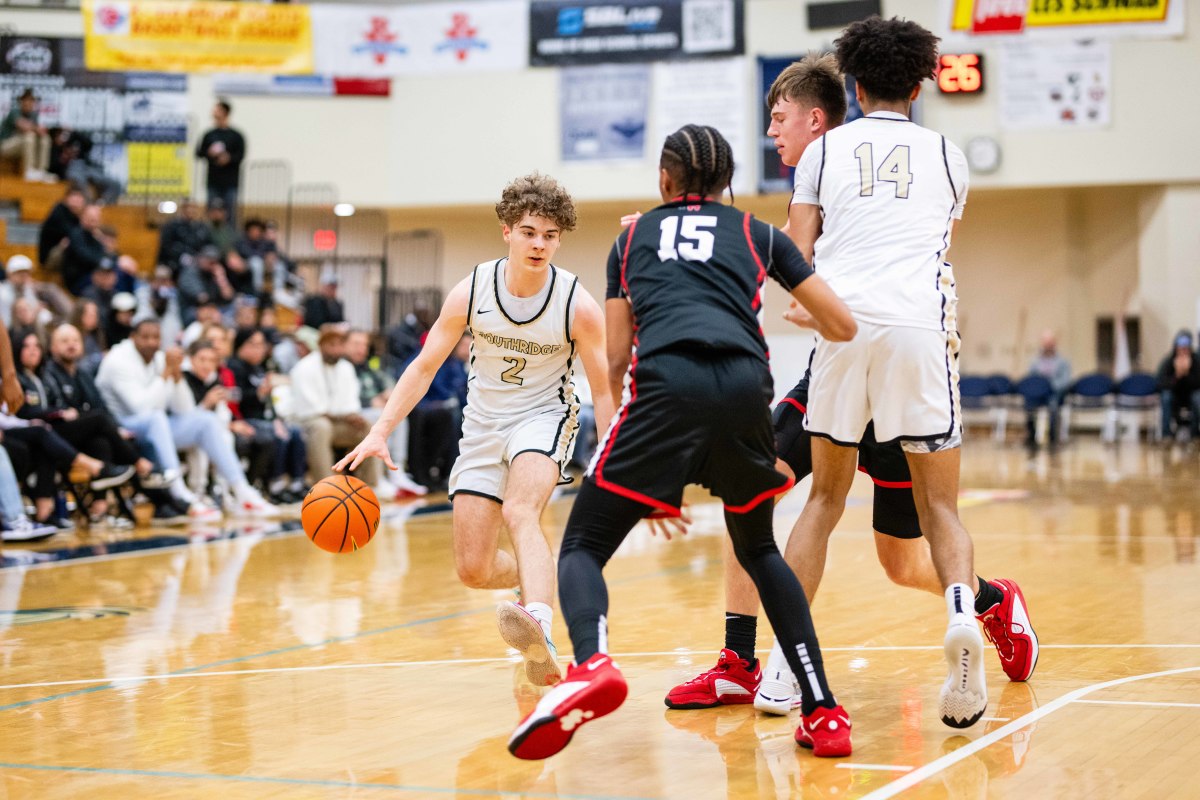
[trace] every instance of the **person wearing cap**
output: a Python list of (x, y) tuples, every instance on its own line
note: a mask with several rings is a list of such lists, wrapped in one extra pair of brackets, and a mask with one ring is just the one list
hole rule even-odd
[(182, 320), (171, 267), (159, 264), (155, 269), (151, 281), (140, 281), (135, 292), (138, 303), (138, 312), (134, 318), (135, 323), (141, 319), (154, 319), (160, 323), (162, 339), (168, 346), (178, 344), (183, 330)]
[(127, 339), (132, 332), (133, 321), (138, 309), (138, 299), (134, 294), (127, 292), (119, 292), (113, 296), (111, 303), (111, 311), (106, 332), (109, 345), (113, 346)]
[(235, 296), (235, 290), (230, 282), (219, 252), (215, 246), (207, 245), (194, 258), (184, 257), (176, 277), (181, 316), (184, 323), (190, 325), (196, 318), (196, 310), (201, 304), (216, 303), (223, 312), (232, 302)]
[[(289, 373), (300, 361), (318, 348), (319, 332), (315, 329), (308, 326), (302, 326), (284, 338), (273, 347), (272, 358), (282, 373)], [(264, 328), (264, 332), (269, 336), (269, 330)]]
[(92, 274), (103, 266), (115, 270), (116, 266), (116, 255), (106, 248), (101, 238), (101, 208), (95, 205), (88, 205), (82, 211), (80, 217), (80, 227), (73, 230), (68, 234), (68, 245), (63, 254), (62, 270), (64, 286), (77, 298), (92, 281)]
[(345, 322), (344, 306), (337, 296), (338, 290), (338, 278), (333, 269), (327, 267), (321, 272), (319, 293), (306, 297), (303, 307), (303, 317), (305, 325), (319, 329), (326, 324), (339, 324)]
[(113, 261), (103, 261), (92, 274), (90, 284), (84, 288), (78, 296), (82, 299), (91, 300), (96, 303), (100, 314), (100, 326), (104, 332), (107, 344), (110, 348), (113, 342), (107, 340), (113, 314), (112, 302), (117, 293), (118, 274)]
[(87, 203), (87, 197), (81, 189), (75, 186), (69, 186), (63, 197), (53, 208), (39, 229), (38, 248), (38, 262), (46, 269), (52, 272), (61, 272), (63, 253), (68, 245), (70, 232), (80, 226), (80, 216)]
[(39, 302), (31, 277), (33, 262), (29, 257), (23, 254), (15, 254), (9, 258), (6, 264), (6, 279), (0, 283), (0, 317), (6, 329), (12, 325), (12, 314), (13, 304), (19, 299), (24, 299), (35, 303)]
[[(371, 428), (360, 412), (359, 385), (354, 367), (344, 356), (348, 330), (342, 325), (326, 324), (319, 331), (316, 350), (300, 360), (290, 372), (293, 402), (292, 415), (299, 422), (307, 444), (310, 479), (315, 482), (329, 474), (334, 461), (334, 448), (350, 449), (357, 445)], [(377, 459), (366, 459), (360, 466), (357, 476), (370, 486), (376, 487), (381, 478), (380, 463)], [(383, 487), (386, 495), (390, 495), (389, 487)]]
[(1187, 411), (1187, 429), (1193, 442), (1200, 438), (1200, 359), (1193, 350), (1193, 340), (1190, 331), (1183, 329), (1174, 336), (1172, 352), (1163, 359), (1158, 369), (1157, 380), (1161, 401), (1161, 433), (1164, 441), (1169, 442), (1177, 426), (1181, 432)]
[(37, 98), (32, 88), (26, 88), (0, 125), (0, 155), (6, 159), (19, 156), (25, 181), (54, 181), (47, 171), (50, 156), (51, 140), (48, 130), (38, 123)]

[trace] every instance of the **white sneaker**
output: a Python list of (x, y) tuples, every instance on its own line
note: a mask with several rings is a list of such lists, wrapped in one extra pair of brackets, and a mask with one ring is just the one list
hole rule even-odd
[(939, 712), (942, 720), (946, 725), (956, 728), (966, 728), (976, 723), (984, 714), (987, 704), (987, 690), (983, 664), (984, 641), (974, 618), (965, 613), (952, 618), (944, 638), (944, 650), (948, 671), (948, 675), (940, 693), (939, 702)]
[(280, 515), (282, 513), (279, 507), (267, 502), (255, 489), (245, 489), (241, 492), (235, 493), (235, 500), (233, 504), (233, 513), (238, 515), (267, 517)]
[(521, 606), (512, 602), (502, 602), (497, 607), (497, 619), (499, 630), (505, 642), (520, 653), (525, 662), (526, 675), (534, 686), (550, 686), (561, 682), (562, 674), (557, 662), (557, 652), (555, 646), (545, 634), (539, 622)]
[(208, 522), (219, 521), (223, 519), (223, 513), (218, 509), (201, 501), (195, 501), (188, 506), (188, 520), (192, 522)]
[(403, 469), (389, 472), (388, 479), (392, 487), (392, 492), (397, 500), (424, 496), (428, 493), (428, 489), (412, 480)]
[(37, 541), (50, 538), (60, 531), (56, 526), (36, 523), (27, 517), (20, 517), (12, 523), (10, 528), (0, 532), (0, 540), (8, 542), (26, 542)]
[(776, 641), (764, 669), (762, 680), (754, 698), (753, 704), (756, 709), (768, 714), (785, 716), (801, 705), (801, 695), (798, 684), (784, 656), (778, 641)]
[(24, 173), (24, 180), (28, 182), (40, 182), (44, 179), (44, 174), (41, 170), (35, 169), (27, 169)]

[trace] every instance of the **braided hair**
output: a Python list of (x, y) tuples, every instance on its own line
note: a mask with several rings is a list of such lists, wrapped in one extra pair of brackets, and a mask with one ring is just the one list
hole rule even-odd
[(668, 172), (676, 185), (683, 194), (695, 194), (706, 197), (723, 192), (731, 183), (734, 171), (732, 148), (720, 132), (713, 127), (689, 124), (668, 136), (665, 141), (660, 160), (660, 167)]

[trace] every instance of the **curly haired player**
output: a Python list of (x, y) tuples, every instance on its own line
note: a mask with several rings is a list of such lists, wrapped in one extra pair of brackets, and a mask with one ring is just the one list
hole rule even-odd
[[(468, 391), (459, 456), (450, 474), (455, 562), (461, 580), (472, 588), (494, 589), (521, 586), (522, 603), (502, 602), (496, 611), (503, 640), (522, 653), (529, 679), (538, 686), (555, 684), (561, 676), (551, 632), (555, 566), (551, 549), (539, 520), (555, 486), (567, 480), (563, 472), (575, 444), (578, 405), (572, 382), (576, 358), (581, 359), (592, 390), (596, 422), (601, 436), (613, 415), (613, 401), (608, 392), (604, 316), (598, 304), (571, 273), (551, 264), (563, 233), (576, 227), (576, 212), (570, 195), (553, 178), (535, 173), (517, 179), (506, 186), (496, 207), (509, 256), (480, 264), (450, 292), (418, 356), (405, 370), (369, 435), (334, 468), (355, 468), (365, 457), (378, 456), (394, 470), (386, 445), (387, 437), (427, 391), (434, 375), (467, 330), (472, 334)], [(502, 522), (507, 527), (516, 558), (497, 547)]]

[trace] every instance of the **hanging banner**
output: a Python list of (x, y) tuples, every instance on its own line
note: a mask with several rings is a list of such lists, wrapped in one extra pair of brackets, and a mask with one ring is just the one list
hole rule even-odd
[(982, 36), (1039, 38), (1158, 37), (1182, 36), (1184, 32), (1184, 0), (943, 0), (943, 18), (949, 21), (949, 34), (965, 38)]
[(557, 66), (625, 62), (643, 62), (737, 55), (744, 53), (744, 0), (535, 0), (530, 6), (529, 24), (530, 38), (529, 63), (533, 66)]
[(666, 136), (687, 124), (700, 124), (717, 128), (730, 144), (735, 161), (734, 190), (738, 193), (748, 193), (756, 183), (748, 160), (752, 151), (748, 133), (750, 125), (746, 112), (750, 82), (745, 57), (693, 62), (662, 63), (654, 65), (655, 116), (653, 145), (660, 148)]
[(1002, 128), (1009, 130), (1099, 128), (1109, 126), (1111, 119), (1111, 43), (1093, 40), (1082, 42), (1007, 42), (1001, 51), (1000, 90), (1000, 119)]
[(312, 73), (312, 44), (309, 9), (306, 5), (216, 2), (197, 0), (82, 0), (87, 67), (91, 70), (181, 72), (264, 72), (282, 74)]
[(650, 88), (650, 67), (646, 65), (602, 65), (591, 67), (575, 67), (563, 69), (560, 75), (561, 159), (567, 161), (641, 160), (644, 155)]
[(396, 75), (520, 70), (526, 66), (528, 5), (526, 0), (476, 0), (468, 2), (388, 6), (370, 6), (319, 4), (311, 6), (313, 16), (315, 69), (319, 74), (360, 77), (388, 77)]

